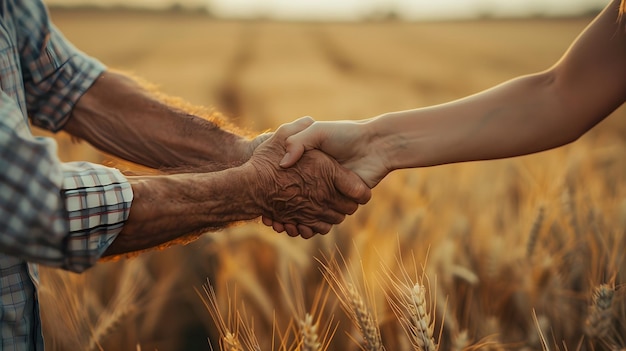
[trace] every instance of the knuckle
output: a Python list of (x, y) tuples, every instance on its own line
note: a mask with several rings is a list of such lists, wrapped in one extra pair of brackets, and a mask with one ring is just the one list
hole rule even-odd
[(340, 215), (336, 217), (333, 224), (339, 224), (344, 221), (346, 216), (344, 215)]

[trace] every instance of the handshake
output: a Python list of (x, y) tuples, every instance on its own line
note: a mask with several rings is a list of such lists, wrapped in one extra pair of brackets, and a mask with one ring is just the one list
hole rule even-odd
[[(372, 167), (370, 157), (360, 156), (367, 153), (366, 147), (359, 151), (359, 130), (348, 125), (352, 122), (332, 122), (332, 126), (323, 126), (309, 117), (305, 117), (293, 122), (282, 126), (265, 141), (263, 135), (257, 137), (257, 144), (249, 160), (243, 167), (252, 178), (250, 182), (256, 207), (262, 217), (264, 223), (278, 232), (286, 231), (290, 236), (301, 236), (307, 239), (318, 233), (327, 234), (333, 225), (341, 223), (347, 215), (354, 213), (360, 204), (366, 204), (372, 195), (370, 190), (386, 173), (381, 169), (376, 177), (366, 170), (377, 168)], [(327, 134), (329, 130), (340, 130), (341, 135), (333, 136)], [(350, 146), (345, 142), (351, 139)]]
[(172, 174), (160, 176), (128, 177), (134, 194), (130, 215), (118, 237), (106, 251), (104, 256), (121, 254), (194, 239), (206, 231), (220, 229), (234, 223), (262, 218), (263, 223), (277, 231), (307, 238), (328, 232), (370, 199), (371, 189), (389, 172), (370, 136), (366, 137), (367, 124), (363, 122), (315, 122), (309, 116), (281, 126), (273, 133), (262, 134), (253, 139), (245, 141), (245, 145), (233, 144), (231, 149), (235, 150), (233, 166), (215, 171)]

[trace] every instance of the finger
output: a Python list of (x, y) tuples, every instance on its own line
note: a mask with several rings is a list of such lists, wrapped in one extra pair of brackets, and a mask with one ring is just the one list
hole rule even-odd
[(311, 227), (313, 231), (322, 234), (327, 234), (332, 229), (332, 225), (328, 223), (322, 222), (318, 222), (314, 224)]
[(281, 233), (285, 231), (285, 228), (283, 224), (278, 222), (274, 222), (272, 223), (272, 227), (277, 233)]
[(334, 183), (337, 190), (350, 199), (355, 201), (360, 204), (366, 204), (371, 198), (371, 190), (363, 181), (360, 177), (351, 171), (343, 167), (338, 167), (339, 171), (335, 175)]
[(320, 217), (324, 222), (331, 224), (339, 224), (345, 220), (345, 214), (334, 211), (332, 211), (332, 215), (329, 210), (328, 212), (329, 212), (328, 216)]
[(339, 195), (337, 199), (333, 199), (333, 202), (328, 206), (335, 211), (341, 214), (350, 215), (356, 212), (358, 208), (359, 204), (353, 200), (343, 196)]
[[(326, 205), (330, 208), (323, 210), (318, 210), (321, 212), (317, 212), (314, 217), (309, 217), (318, 221), (327, 223), (332, 224), (338, 224), (342, 222), (345, 218), (345, 214), (336, 210), (335, 207), (342, 207), (347, 205), (339, 205), (339, 201), (348, 201), (346, 200), (333, 200), (334, 202), (329, 203)], [(305, 224), (311, 227), (310, 222)], [(336, 195), (340, 198), (341, 198), (341, 195)]]
[(262, 221), (264, 225), (268, 226), (272, 226), (273, 220), (267, 217), (263, 216), (262, 217)]
[(319, 148), (321, 140), (324, 139), (322, 132), (317, 128), (309, 126), (309, 127), (286, 138), (285, 143), (286, 152), (279, 164), (281, 167), (286, 168), (293, 166), (302, 156), (307, 149)]
[(314, 236), (315, 234), (311, 228), (305, 225), (302, 225), (300, 224), (296, 226), (300, 234), (303, 238), (308, 239)]
[(285, 138), (300, 132), (307, 128), (315, 122), (312, 117), (308, 116), (304, 116), (290, 123), (287, 123), (280, 126), (274, 134), (280, 137)]
[(294, 237), (300, 236), (297, 228), (296, 225), (288, 223), (287, 223), (285, 224), (284, 225), (285, 231), (287, 232), (289, 236)]
[(285, 154), (279, 163), (279, 166), (283, 168), (288, 168), (292, 166), (301, 158), (305, 151), (305, 146), (297, 141), (290, 141), (290, 138), (287, 138), (286, 149), (287, 150)]

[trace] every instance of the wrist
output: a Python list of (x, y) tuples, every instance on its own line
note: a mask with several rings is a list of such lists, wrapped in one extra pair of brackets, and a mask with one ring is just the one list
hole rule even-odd
[[(222, 170), (230, 168), (242, 166), (250, 159), (255, 150), (268, 136), (261, 135), (254, 138), (250, 138), (235, 134), (230, 134), (228, 138), (224, 139), (219, 145), (228, 147), (227, 149), (223, 149), (221, 154), (212, 157), (218, 157), (217, 161), (209, 159), (200, 160), (199, 171), (205, 170), (208, 165), (213, 165), (210, 171)], [(215, 163), (222, 166), (215, 167)], [(202, 155), (205, 157), (208, 155)]]
[(270, 204), (273, 200), (269, 194), (276, 194), (275, 183), (267, 180), (276, 180), (278, 175), (272, 167), (268, 166), (271, 163), (262, 163), (254, 161), (249, 161), (240, 166), (235, 169), (241, 181), (237, 184), (242, 198), (241, 202), (245, 202), (243, 206), (247, 206), (256, 217), (261, 216), (270, 216), (272, 212)]
[(253, 138), (238, 137), (240, 138), (234, 142), (233, 152), (231, 156), (232, 161), (234, 165), (239, 166), (244, 164), (249, 161), (253, 154), (256, 148), (273, 135), (273, 133), (268, 132), (257, 135)]
[(255, 150), (266, 138), (259, 136), (253, 138), (249, 138), (241, 137), (236, 141), (235, 146), (235, 153), (232, 157), (233, 161), (237, 163), (238, 166), (245, 164), (252, 156)]
[(254, 204), (246, 185), (250, 183), (251, 173), (237, 167), (225, 171), (202, 174), (183, 174), (164, 176), (127, 177), (133, 189), (134, 197), (129, 217), (121, 232), (107, 251), (105, 255), (113, 255), (143, 250), (184, 239), (188, 241), (207, 231), (224, 227), (232, 223), (253, 219), (260, 216), (260, 210)]
[(242, 165), (217, 172), (194, 175), (200, 179), (200, 186), (205, 190), (200, 192), (193, 191), (195, 196), (202, 199), (203, 204), (200, 208), (204, 217), (206, 222), (210, 225), (217, 223), (227, 223), (250, 220), (261, 216), (262, 210), (255, 195), (258, 188), (255, 170), (247, 162)]
[(131, 208), (131, 217), (141, 226), (151, 223), (161, 222), (160, 230), (169, 231), (176, 231), (180, 229), (184, 232), (210, 228), (222, 227), (230, 223), (253, 219), (261, 215), (261, 211), (254, 201), (252, 187), (253, 181), (252, 172), (245, 167), (235, 167), (223, 171), (195, 174), (191, 173), (162, 176), (128, 177), (136, 195)]
[(401, 147), (399, 143), (401, 139), (399, 133), (393, 130), (391, 114), (384, 114), (368, 120), (363, 125), (362, 138), (367, 141), (368, 153), (370, 157), (375, 158), (377, 163), (385, 170), (385, 174), (397, 169), (402, 168), (398, 165), (397, 158), (397, 150)]
[(229, 141), (225, 141), (224, 145), (228, 145), (230, 142), (230, 147), (220, 156), (222, 157), (221, 162), (225, 165), (224, 169), (229, 168), (242, 166), (251, 156), (254, 149), (252, 148), (250, 139), (235, 134), (234, 133)]

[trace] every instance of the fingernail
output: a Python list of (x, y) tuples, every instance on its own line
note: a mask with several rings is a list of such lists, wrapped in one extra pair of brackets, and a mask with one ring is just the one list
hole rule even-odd
[(286, 153), (280, 162), (279, 165), (284, 167), (286, 165), (287, 161), (288, 158), (290, 154), (288, 153)]

